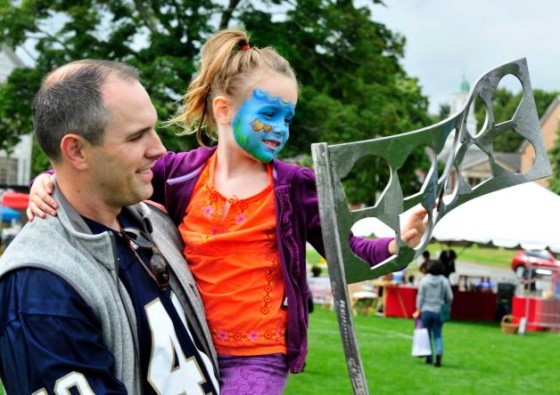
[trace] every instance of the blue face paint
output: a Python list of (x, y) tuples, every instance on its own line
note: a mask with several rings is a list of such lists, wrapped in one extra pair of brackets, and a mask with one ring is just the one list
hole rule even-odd
[(285, 102), (279, 97), (272, 97), (267, 93), (259, 89), (255, 89), (250, 97), (242, 103), (232, 123), (234, 136), (237, 143), (240, 147), (254, 158), (262, 162), (269, 162), (282, 150), (289, 138), (289, 126), (295, 114), (295, 104), (289, 102)]

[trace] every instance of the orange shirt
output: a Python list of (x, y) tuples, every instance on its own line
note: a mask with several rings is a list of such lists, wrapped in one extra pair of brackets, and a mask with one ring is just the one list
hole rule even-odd
[(184, 253), (195, 278), (202, 297), (214, 344), (219, 354), (226, 354), (242, 356), (276, 353), (286, 353), (287, 310), (282, 307), (284, 289), (276, 241), (275, 223), (276, 219), (271, 165), (269, 168), (269, 185), (255, 196), (244, 199), (226, 198), (213, 188), (212, 183), (216, 158), (215, 153), (202, 171), (179, 229), (185, 243)]

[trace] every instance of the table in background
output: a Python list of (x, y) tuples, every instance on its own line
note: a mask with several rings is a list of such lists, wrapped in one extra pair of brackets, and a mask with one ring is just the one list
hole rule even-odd
[(386, 316), (395, 317), (412, 318), (412, 315), (416, 309), (416, 302), (417, 288), (409, 286), (401, 286), (397, 284), (389, 284), (384, 287), (383, 295), (384, 315)]
[[(454, 298), (451, 309), (451, 319), (479, 321), (494, 321), (496, 318), (497, 294), (493, 292), (465, 292), (455, 291)], [(392, 317), (412, 318), (412, 314), (416, 309), (417, 288), (408, 286), (390, 285), (385, 287), (383, 296), (384, 308), (384, 315)]]
[(497, 293), (493, 292), (459, 291), (454, 291), (454, 297), (451, 309), (451, 319), (478, 321), (496, 321)]
[(512, 314), (518, 322), (523, 317), (527, 318), (527, 325), (526, 329), (530, 331), (541, 331), (553, 328), (560, 328), (560, 299), (556, 298), (544, 298), (532, 296), (514, 296), (512, 306)]

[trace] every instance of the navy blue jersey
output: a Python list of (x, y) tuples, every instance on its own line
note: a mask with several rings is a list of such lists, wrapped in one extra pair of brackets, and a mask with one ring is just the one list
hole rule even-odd
[[(94, 312), (68, 283), (52, 273), (43, 270), (29, 268), (17, 270), (0, 281), (0, 374), (8, 394), (55, 394), (126, 394), (126, 388), (113, 376), (114, 358), (103, 342), (100, 323)], [(202, 353), (190, 334), (184, 313), (174, 294), (168, 288), (162, 291), (138, 261), (127, 242), (115, 233), (119, 252), (119, 276), (124, 286), (123, 293), (128, 293), (133, 303), (137, 321), (138, 347), (144, 394), (218, 394), (217, 383), (209, 357)], [(110, 230), (99, 224), (86, 220), (94, 233)], [(138, 248), (137, 252), (147, 264), (150, 259), (150, 253)], [(123, 226), (133, 225), (128, 218), (120, 218)]]

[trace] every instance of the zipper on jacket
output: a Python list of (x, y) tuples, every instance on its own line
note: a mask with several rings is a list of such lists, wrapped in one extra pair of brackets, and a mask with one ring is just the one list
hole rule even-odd
[(134, 349), (135, 353), (134, 358), (136, 365), (139, 369), (138, 376), (141, 393), (144, 393), (144, 379), (142, 375), (140, 360), (140, 353), (139, 349), (138, 338), (135, 334), (135, 329), (133, 324), (132, 315), (134, 312), (130, 311), (129, 307), (125, 302), (123, 291), (129, 293), (125, 290), (123, 290), (123, 285), (120, 279), (120, 263), (115, 236), (113, 232), (109, 232), (111, 242), (113, 257), (115, 263), (114, 280), (125, 311), (127, 317), (127, 321), (133, 338)]

